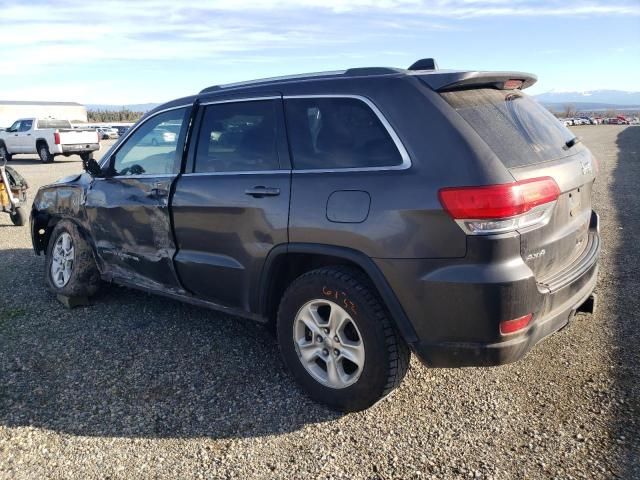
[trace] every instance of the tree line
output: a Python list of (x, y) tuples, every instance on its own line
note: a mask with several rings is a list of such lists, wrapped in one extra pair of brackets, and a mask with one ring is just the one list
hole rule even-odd
[(118, 111), (98, 110), (90, 110), (87, 112), (88, 122), (135, 122), (141, 118), (144, 114), (144, 112), (137, 112), (126, 109), (123, 109)]

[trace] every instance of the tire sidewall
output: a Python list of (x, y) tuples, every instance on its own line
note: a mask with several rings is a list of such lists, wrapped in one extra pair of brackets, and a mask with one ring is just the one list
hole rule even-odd
[(2, 156), (2, 152), (4, 152), (4, 156), (7, 162), (12, 160), (12, 157), (7, 148), (6, 145), (2, 144), (1, 146), (0, 144), (0, 159)]
[[(78, 228), (74, 223), (68, 220), (61, 220), (56, 226), (53, 231), (47, 246), (45, 266), (46, 264), (45, 276), (48, 289), (55, 294), (69, 296), (89, 296), (94, 294), (97, 289), (99, 276), (92, 251), (84, 238), (82, 237)], [(69, 234), (72, 240), (74, 249), (74, 259), (71, 274), (68, 282), (62, 287), (56, 286), (51, 277), (52, 251), (60, 235), (65, 232)]]
[[(349, 284), (343, 279), (324, 274), (319, 274), (300, 278), (285, 294), (278, 313), (277, 330), (278, 341), (283, 359), (293, 376), (314, 399), (344, 411), (357, 411), (371, 406), (382, 396), (389, 377), (389, 366), (390, 362), (383, 325), (379, 318), (382, 311), (371, 304), (371, 299), (367, 299), (365, 293)], [(362, 337), (365, 349), (365, 366), (356, 383), (345, 388), (335, 389), (322, 385), (310, 375), (300, 361), (293, 339), (293, 324), (299, 309), (308, 302), (316, 299), (329, 300), (344, 308), (355, 322)]]
[(38, 152), (39, 154), (40, 159), (42, 163), (50, 163), (51, 161), (51, 155), (49, 150), (47, 146), (41, 146)]
[(12, 221), (15, 226), (22, 226), (26, 224), (27, 216), (25, 209), (22, 207), (17, 207), (15, 213), (10, 215), (10, 217)]

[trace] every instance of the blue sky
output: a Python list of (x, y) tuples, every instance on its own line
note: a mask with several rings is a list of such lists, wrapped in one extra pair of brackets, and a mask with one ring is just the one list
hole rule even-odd
[(179, 0), (119, 1), (66, 0), (17, 2), (0, 0), (0, 99), (68, 101), (114, 104), (160, 102), (196, 92), (209, 85), (280, 75), (364, 66), (387, 66), (406, 67), (420, 57), (435, 57), (441, 68), (519, 70), (537, 74), (540, 82), (528, 91), (535, 94), (551, 90), (570, 91), (609, 89), (640, 91), (640, 0), (221, 0), (183, 2)]

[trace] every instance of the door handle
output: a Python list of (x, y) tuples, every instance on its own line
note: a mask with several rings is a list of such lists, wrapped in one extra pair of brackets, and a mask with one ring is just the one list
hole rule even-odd
[(278, 188), (259, 186), (254, 187), (245, 190), (245, 194), (257, 198), (261, 198), (267, 196), (276, 196), (280, 195), (280, 189)]
[(169, 190), (165, 188), (162, 188), (165, 186), (161, 183), (156, 183), (146, 194), (146, 196), (153, 198), (159, 198), (168, 196), (169, 192)]

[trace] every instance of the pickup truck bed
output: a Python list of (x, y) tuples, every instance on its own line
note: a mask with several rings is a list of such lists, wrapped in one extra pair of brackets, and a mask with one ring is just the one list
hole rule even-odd
[(42, 162), (47, 163), (52, 162), (55, 156), (60, 155), (68, 156), (74, 154), (79, 154), (84, 160), (89, 159), (93, 151), (99, 150), (100, 146), (97, 132), (92, 129), (74, 129), (68, 120), (27, 118), (17, 120), (7, 131), (0, 131), (0, 153), (10, 160), (14, 154), (38, 154)]

